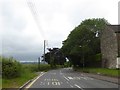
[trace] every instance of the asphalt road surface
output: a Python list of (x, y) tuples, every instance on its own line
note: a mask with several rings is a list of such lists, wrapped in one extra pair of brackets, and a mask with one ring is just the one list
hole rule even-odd
[(74, 71), (70, 68), (62, 68), (64, 69), (53, 70), (49, 71), (45, 73), (44, 73), (37, 78), (36, 80), (31, 83), (31, 85), (29, 85), (29, 88), (78, 88), (82, 90), (84, 90), (88, 88), (96, 89), (97, 88), (107, 88), (105, 89), (110, 88), (108, 89), (112, 88), (111, 89), (113, 88), (117, 88), (117, 90), (118, 90), (118, 85), (116, 84), (105, 81), (100, 80), (89, 77), (88, 77), (84, 75), (79, 72), (76, 72)]

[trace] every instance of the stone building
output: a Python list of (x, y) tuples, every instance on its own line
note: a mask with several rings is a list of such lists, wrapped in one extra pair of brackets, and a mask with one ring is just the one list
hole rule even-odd
[(102, 60), (102, 67), (109, 68), (120, 68), (120, 25), (106, 25), (105, 29), (101, 31), (101, 46)]

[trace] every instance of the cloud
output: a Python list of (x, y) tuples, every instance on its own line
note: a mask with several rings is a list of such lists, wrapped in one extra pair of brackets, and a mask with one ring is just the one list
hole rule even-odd
[[(62, 42), (66, 39), (70, 32), (72, 30), (77, 26), (84, 20), (90, 18), (104, 18), (108, 20), (111, 24), (117, 24), (118, 22), (118, 13), (117, 9), (118, 1), (120, 0), (98, 0), (100, 1), (94, 0), (1, 0), (0, 3), (0, 13), (1, 11), (0, 18), (0, 22), (2, 25), (0, 26), (2, 30), (0, 33), (3, 37), (1, 38), (0, 39), (2, 39), (2, 46), (2, 50), (4, 55), (13, 56), (22, 60), (27, 59), (33, 60), (35, 58), (42, 55), (43, 53), (43, 40), (48, 40), (48, 44), (47, 47), (60, 47), (62, 46)], [(32, 3), (32, 7), (29, 8), (27, 2)], [(34, 14), (32, 13), (34, 10)]]
[(119, 0), (118, 7), (118, 24), (120, 24), (120, 2)]

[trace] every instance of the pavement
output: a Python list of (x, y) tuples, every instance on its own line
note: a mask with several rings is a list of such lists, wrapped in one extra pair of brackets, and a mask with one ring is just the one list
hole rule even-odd
[(113, 83), (120, 84), (120, 78), (116, 77), (105, 76), (103, 75), (98, 74), (86, 73), (80, 72), (86, 76), (98, 79), (106, 81)]
[[(107, 90), (105, 89), (119, 90), (119, 85), (116, 83), (111, 82), (107, 81), (108, 78), (109, 80), (113, 81), (112, 80), (116, 82), (118, 81), (114, 78), (113, 78), (97, 75), (85, 73), (82, 73), (74, 71), (70, 68), (62, 68), (64, 69), (51, 70), (45, 73), (40, 74), (34, 81), (29, 84), (26, 88), (31, 89), (36, 89), (36, 88), (38, 89), (43, 88), (41, 89), (45, 88), (49, 88), (47, 89), (54, 88), (70, 88), (68, 89), (72, 88), (82, 90), (90, 89), (94, 90), (93, 89), (97, 90), (95, 89), (99, 89), (101, 88)], [(100, 79), (102, 78), (106, 79), (106, 80), (104, 80)]]

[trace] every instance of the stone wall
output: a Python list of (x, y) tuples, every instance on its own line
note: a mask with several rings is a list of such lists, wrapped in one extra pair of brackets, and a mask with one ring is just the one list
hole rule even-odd
[(108, 26), (106, 26), (105, 30), (102, 30), (101, 33), (101, 46), (102, 60), (102, 67), (109, 68), (115, 68), (117, 63), (116, 62), (118, 54), (118, 47), (117, 40), (117, 36), (114, 30), (112, 29)]
[(120, 31), (118, 34), (117, 32), (117, 36), (118, 46), (118, 57), (120, 57)]
[[(117, 68), (120, 68), (120, 32), (118, 32), (117, 35), (118, 47), (118, 53), (117, 62), (117, 66), (116, 64)], [(120, 29), (120, 28), (119, 27), (119, 29)]]

